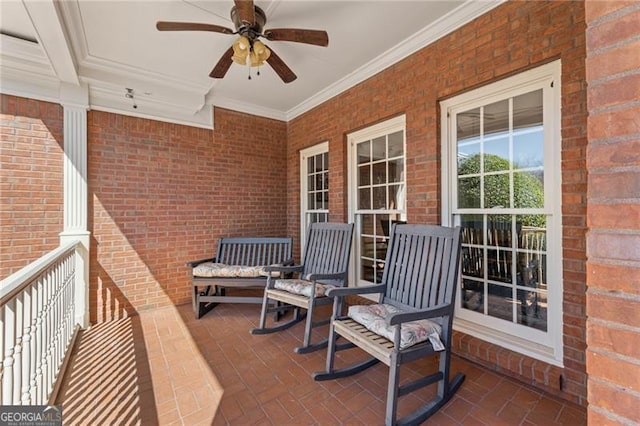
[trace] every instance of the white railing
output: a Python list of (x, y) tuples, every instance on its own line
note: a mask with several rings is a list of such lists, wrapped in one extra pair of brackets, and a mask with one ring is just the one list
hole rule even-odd
[(2, 364), (0, 368), (0, 402), (4, 405), (37, 405), (48, 404), (77, 328), (78, 308), (85, 309), (85, 304), (77, 301), (84, 291), (78, 292), (77, 286), (84, 283), (76, 278), (83, 276), (85, 272), (76, 268), (86, 263), (78, 260), (78, 256), (83, 256), (84, 245), (77, 241), (59, 247), (6, 279), (0, 282), (0, 354), (2, 358)]

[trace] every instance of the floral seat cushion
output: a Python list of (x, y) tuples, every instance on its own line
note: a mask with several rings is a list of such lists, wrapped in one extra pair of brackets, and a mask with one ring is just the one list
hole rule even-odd
[[(290, 293), (304, 296), (310, 298), (312, 293), (313, 283), (303, 279), (280, 279), (275, 281), (274, 288), (286, 291)], [(316, 283), (315, 286), (315, 297), (324, 297), (327, 290), (335, 287), (335, 286)]]
[[(197, 277), (202, 277), (211, 278), (215, 277), (220, 278), (233, 278), (240, 277), (249, 278), (254, 277), (269, 276), (269, 273), (264, 270), (264, 266), (247, 266), (229, 265), (221, 263), (209, 262), (205, 262), (193, 268), (193, 275)], [(279, 272), (272, 272), (272, 276), (279, 276)]]
[[(373, 305), (360, 305), (350, 306), (348, 310), (348, 316), (355, 321), (361, 324), (371, 331), (393, 342), (396, 326), (387, 325), (385, 318), (390, 315), (402, 311), (397, 308), (388, 304), (375, 304)], [(401, 328), (400, 349), (404, 349), (421, 342), (429, 340), (435, 350), (440, 351), (445, 349), (440, 339), (441, 328), (439, 324), (427, 319), (405, 323), (403, 323)]]

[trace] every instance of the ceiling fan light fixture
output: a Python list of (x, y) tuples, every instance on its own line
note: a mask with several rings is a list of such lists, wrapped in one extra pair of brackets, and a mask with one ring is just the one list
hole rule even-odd
[(271, 52), (263, 43), (259, 41), (255, 41), (251, 50), (250, 57), (252, 67), (262, 66), (270, 56)]
[(247, 57), (249, 56), (251, 48), (250, 42), (248, 38), (244, 36), (240, 36), (233, 44), (233, 50), (234, 54), (232, 60), (237, 63), (243, 65), (247, 65)]

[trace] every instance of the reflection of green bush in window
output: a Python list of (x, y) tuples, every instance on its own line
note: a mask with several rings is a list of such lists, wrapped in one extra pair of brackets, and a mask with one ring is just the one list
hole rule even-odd
[[(542, 183), (535, 175), (528, 173), (513, 173), (514, 187), (514, 202), (516, 208), (544, 208), (544, 191)], [(484, 208), (494, 207), (505, 208), (511, 208), (509, 196), (509, 180), (507, 174), (484, 175)], [(480, 192), (480, 179), (458, 179), (458, 206), (474, 206), (474, 200), (478, 199)], [(481, 154), (476, 154), (459, 162), (457, 175), (461, 176), (480, 173), (480, 166)], [(484, 154), (485, 165), (490, 170), (509, 170), (510, 165), (508, 160), (499, 156), (491, 154)], [(521, 215), (523, 226), (545, 227), (544, 216), (536, 215)]]

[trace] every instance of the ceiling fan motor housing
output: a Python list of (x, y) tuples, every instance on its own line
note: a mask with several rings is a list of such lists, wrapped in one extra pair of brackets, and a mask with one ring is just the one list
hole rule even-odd
[(237, 32), (252, 41), (256, 40), (262, 33), (266, 20), (266, 16), (263, 10), (255, 5), (255, 22), (252, 24), (241, 20), (235, 5), (231, 10), (231, 19), (235, 26)]

